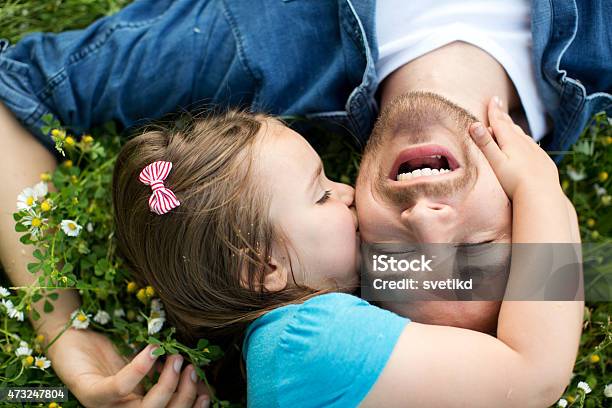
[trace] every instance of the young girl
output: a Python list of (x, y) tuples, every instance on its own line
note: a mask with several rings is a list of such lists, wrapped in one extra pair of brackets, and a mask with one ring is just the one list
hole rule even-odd
[[(359, 245), (352, 188), (326, 179), (318, 156), (303, 138), (273, 118), (234, 111), (202, 119), (181, 130), (154, 129), (128, 142), (117, 159), (113, 194), (118, 238), (123, 255), (136, 276), (154, 286), (166, 306), (168, 317), (184, 338), (194, 340), (200, 337), (225, 339), (244, 335), (243, 352), (246, 362), (249, 407), (310, 407), (481, 406), (546, 407), (560, 396), (569, 379), (578, 346), (582, 307), (580, 302), (503, 302), (499, 317), (497, 338), (466, 329), (419, 324), (374, 306), (348, 293), (356, 288)], [(480, 123), (469, 128), (473, 138), (488, 159), (506, 192), (513, 202), (513, 242), (571, 242), (575, 221), (568, 217), (566, 200), (560, 188), (556, 168), (544, 152), (492, 102), (488, 115), (499, 146)], [(511, 268), (511, 278), (524, 272)]]

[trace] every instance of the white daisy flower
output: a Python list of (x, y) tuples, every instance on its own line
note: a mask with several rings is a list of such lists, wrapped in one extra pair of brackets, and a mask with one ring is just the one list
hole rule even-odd
[(610, 398), (612, 398), (612, 382), (611, 384), (607, 384), (604, 389), (604, 393), (605, 397)]
[(109, 322), (110, 320), (110, 316), (106, 311), (102, 310), (98, 310), (98, 312), (94, 317), (94, 322), (102, 324), (105, 324)]
[(118, 318), (123, 317), (125, 317), (125, 311), (121, 308), (117, 309), (116, 308), (113, 312), (113, 315)]
[(162, 328), (166, 318), (160, 317), (157, 318), (153, 318), (149, 319), (148, 324), (148, 334), (151, 335), (158, 333)]
[(563, 408), (567, 407), (568, 403), (568, 401), (562, 398), (558, 401), (557, 406)]
[(103, 310), (99, 310), (93, 319), (96, 322), (103, 325), (107, 324), (110, 320), (110, 316), (107, 312)]
[(19, 321), (24, 321), (24, 315), (23, 311), (20, 311), (14, 308), (8, 311), (9, 318), (13, 318)]
[(65, 234), (69, 236), (74, 237), (78, 236), (82, 228), (82, 226), (78, 225), (75, 221), (66, 219), (68, 220), (63, 220), (60, 224), (62, 229)]
[(568, 166), (567, 169), (567, 174), (570, 179), (574, 181), (580, 181), (586, 178), (586, 174), (582, 171), (578, 171), (573, 168), (574, 167)]
[(1, 299), (0, 302), (6, 309), (7, 313), (8, 313), (12, 310), (14, 310), (14, 306), (11, 300)]
[(594, 185), (594, 189), (598, 197), (605, 195), (607, 192), (607, 190), (599, 185), (600, 184), (595, 183)]
[(32, 350), (25, 341), (21, 341), (20, 343), (20, 347), (18, 347), (15, 351), (15, 355), (18, 357), (31, 355), (32, 351)]
[(7, 289), (1, 286), (0, 287), (0, 298), (6, 297), (10, 295), (10, 291)]
[(34, 191), (37, 199), (44, 198), (48, 193), (48, 187), (46, 182), (40, 181), (42, 182), (37, 183), (33, 188)]
[(38, 236), (41, 231), (42, 226), (48, 221), (46, 218), (43, 218), (32, 212), (31, 213), (23, 217), (22, 220), (23, 225), (30, 227), (29, 232), (34, 237)]
[(72, 327), (76, 329), (84, 329), (88, 328), (90, 315), (85, 313), (78, 309), (71, 313), (72, 325)]
[(151, 300), (151, 305), (150, 303), (151, 311), (151, 317), (154, 318), (161, 317), (165, 317), (165, 311), (162, 304), (161, 300), (156, 298)]
[(592, 391), (588, 383), (582, 381), (578, 383), (577, 388), (583, 390), (585, 394), (589, 394)]
[(33, 208), (36, 203), (37, 198), (36, 191), (32, 188), (28, 187), (23, 190), (17, 197), (17, 211), (25, 210), (29, 210)]
[(37, 368), (43, 371), (51, 366), (51, 362), (45, 357), (35, 357), (35, 361), (33, 366), (31, 367), (33, 368)]

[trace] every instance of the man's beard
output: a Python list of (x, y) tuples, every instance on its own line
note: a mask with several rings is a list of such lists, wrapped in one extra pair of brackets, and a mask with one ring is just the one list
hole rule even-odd
[[(477, 174), (473, 159), (470, 153), (470, 147), (473, 143), (467, 131), (471, 123), (478, 121), (476, 117), (467, 111), (437, 94), (426, 92), (411, 92), (399, 96), (392, 100), (381, 113), (377, 121), (365, 151), (362, 169), (369, 169), (373, 164), (373, 191), (384, 201), (394, 206), (410, 207), (414, 205), (419, 197), (426, 196), (432, 198), (447, 197), (456, 193), (475, 183)], [(450, 180), (415, 184), (405, 188), (390, 185), (387, 174), (383, 171), (377, 156), (384, 144), (397, 135), (409, 135), (409, 145), (431, 142), (430, 129), (435, 125), (447, 127), (456, 137), (462, 156), (459, 160), (462, 164), (463, 174)], [(368, 177), (371, 175), (360, 175), (360, 177)]]

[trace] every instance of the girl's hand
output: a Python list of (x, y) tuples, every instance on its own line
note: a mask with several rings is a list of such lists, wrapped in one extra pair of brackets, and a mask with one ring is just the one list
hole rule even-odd
[(470, 125), (470, 134), (475, 143), (481, 150), (491, 165), (506, 194), (512, 199), (517, 190), (538, 191), (552, 189), (560, 189), (557, 167), (543, 149), (517, 125), (513, 122), (509, 115), (501, 109), (501, 100), (497, 97), (493, 97), (489, 103), (488, 110), (488, 117), (496, 142), (487, 128), (480, 121)]
[(84, 406), (100, 408), (109, 407), (135, 407), (150, 408), (165, 407), (180, 408), (187, 407), (208, 408), (210, 400), (202, 383), (193, 380), (194, 369), (191, 365), (180, 370), (180, 356), (175, 355), (168, 358), (163, 366), (158, 382), (145, 394), (140, 381), (152, 371), (155, 371), (156, 357), (151, 356), (152, 346), (147, 347), (128, 362), (118, 354), (110, 340), (105, 336), (90, 330), (77, 330), (69, 329), (59, 337), (55, 344), (50, 347), (48, 354), (52, 362), (54, 371)]

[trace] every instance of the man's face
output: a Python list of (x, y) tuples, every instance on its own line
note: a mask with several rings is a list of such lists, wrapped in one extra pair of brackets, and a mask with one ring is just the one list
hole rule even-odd
[[(382, 111), (364, 154), (356, 187), (356, 202), (362, 241), (369, 243), (463, 243), (510, 242), (512, 210), (508, 199), (488, 162), (468, 134), (469, 125), (478, 119), (463, 109), (435, 94), (418, 92), (403, 95), (395, 99)], [(414, 302), (410, 304), (385, 306), (420, 322), (455, 326), (490, 332), (495, 328), (500, 302)]]
[(511, 205), (487, 160), (470, 138), (468, 132), (469, 125), (477, 119), (466, 111), (437, 95), (428, 93), (409, 93), (396, 98), (382, 111), (365, 151), (357, 183), (356, 200), (362, 240), (366, 242), (464, 243), (509, 242), (511, 237)]

